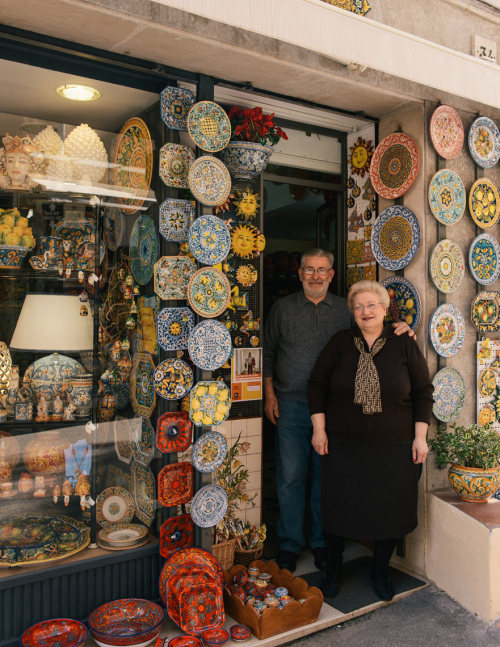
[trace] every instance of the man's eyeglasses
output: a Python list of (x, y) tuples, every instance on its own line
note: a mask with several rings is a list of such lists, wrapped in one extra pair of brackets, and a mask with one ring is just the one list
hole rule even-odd
[(366, 310), (370, 311), (374, 311), (380, 303), (380, 302), (375, 303), (375, 302), (371, 303), (368, 303), (366, 306), (362, 305), (358, 305), (353, 308), (354, 312), (359, 313), (360, 313), (366, 309)]
[(306, 267), (302, 269), (305, 276), (312, 276), (316, 272), (319, 276), (324, 277), (327, 275), (331, 268), (320, 268)]

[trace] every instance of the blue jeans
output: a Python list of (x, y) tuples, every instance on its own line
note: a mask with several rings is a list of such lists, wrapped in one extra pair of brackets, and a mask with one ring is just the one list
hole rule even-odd
[(300, 553), (304, 545), (304, 534), (303, 530), (307, 480), (309, 473), (311, 480), (310, 503), (310, 525), (309, 541), (311, 548), (324, 547), (323, 529), (321, 515), (320, 461), (311, 444), (312, 432), (312, 425), (307, 403), (279, 398), (279, 415), (276, 431), (276, 483), (279, 511), (277, 530), (279, 549)]

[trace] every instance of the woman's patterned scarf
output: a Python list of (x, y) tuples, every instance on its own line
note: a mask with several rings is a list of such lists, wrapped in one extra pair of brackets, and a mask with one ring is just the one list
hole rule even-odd
[(371, 352), (366, 352), (362, 338), (355, 337), (354, 342), (356, 347), (360, 353), (355, 380), (355, 386), (354, 403), (362, 405), (363, 409), (363, 414), (367, 415), (382, 412), (382, 408), (379, 377), (378, 372), (373, 360), (374, 356), (382, 349), (386, 342), (386, 338), (378, 338), (372, 347)]

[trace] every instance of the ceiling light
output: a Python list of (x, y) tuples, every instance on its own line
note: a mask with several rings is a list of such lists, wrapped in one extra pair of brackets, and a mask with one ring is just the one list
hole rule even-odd
[(88, 86), (77, 84), (65, 84), (56, 88), (56, 91), (60, 96), (69, 100), (82, 101), (92, 101), (100, 98), (101, 94), (97, 89)]

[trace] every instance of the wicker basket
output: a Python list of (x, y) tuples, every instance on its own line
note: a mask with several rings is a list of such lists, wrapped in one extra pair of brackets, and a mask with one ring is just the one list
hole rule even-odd
[(263, 550), (263, 546), (255, 549), (248, 550), (236, 549), (234, 552), (234, 564), (241, 564), (248, 567), (253, 561), (258, 559), (262, 556)]
[(234, 562), (235, 548), (235, 544), (236, 540), (233, 538), (227, 541), (212, 545), (212, 553), (219, 563), (224, 571), (228, 570), (233, 567)]

